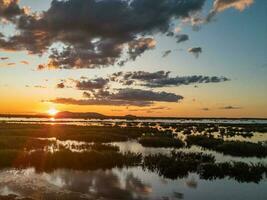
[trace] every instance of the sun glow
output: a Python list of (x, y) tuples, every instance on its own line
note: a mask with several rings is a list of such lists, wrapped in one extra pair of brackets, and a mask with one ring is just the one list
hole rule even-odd
[(51, 116), (55, 116), (59, 111), (57, 109), (53, 108), (50, 109), (46, 112)]

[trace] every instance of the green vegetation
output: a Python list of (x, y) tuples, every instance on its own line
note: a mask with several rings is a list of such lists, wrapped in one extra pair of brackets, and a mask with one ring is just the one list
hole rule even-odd
[(263, 179), (267, 174), (267, 166), (260, 163), (254, 164), (249, 164), (241, 162), (230, 162), (216, 163), (214, 157), (210, 155), (201, 153), (193, 153), (174, 152), (170, 155), (165, 155), (161, 154), (145, 156), (143, 164), (143, 168), (157, 173), (161, 176), (172, 179), (182, 178), (187, 177), (190, 172), (199, 174), (201, 179), (206, 179), (210, 180), (215, 179), (222, 179), (228, 177), (236, 180), (240, 182), (253, 182), (257, 183)]
[(148, 147), (162, 147), (166, 148), (169, 147), (173, 147), (180, 148), (184, 146), (184, 142), (182, 140), (174, 138), (164, 137), (154, 137), (144, 136), (139, 139), (139, 143), (143, 145), (141, 146)]
[(229, 177), (234, 179), (238, 181), (239, 182), (253, 182), (257, 183), (262, 179), (263, 179), (264, 174), (267, 175), (267, 166), (264, 165), (260, 163), (254, 164), (249, 164), (241, 162), (227, 162), (223, 163), (205, 163), (200, 165), (198, 169), (198, 173), (202, 179), (211, 180), (219, 178), (222, 179), (226, 177)]
[(50, 126), (52, 125), (30, 124), (16, 124), (0, 123), (0, 136), (25, 136), (33, 138), (40, 137), (44, 138), (55, 137), (61, 140), (73, 140), (89, 142), (106, 142), (125, 141), (129, 139), (136, 139), (142, 136), (143, 133), (150, 132), (158, 132), (157, 129), (148, 128), (144, 127), (145, 128), (131, 127), (122, 127), (114, 126), (116, 127), (106, 126), (86, 126), (64, 125), (56, 125)]
[(216, 162), (214, 156), (206, 154), (200, 153), (189, 153), (172, 151), (170, 155), (165, 155), (159, 154), (153, 155), (149, 155), (144, 158), (143, 164), (143, 168), (157, 173), (161, 176), (163, 176), (167, 178), (175, 179), (185, 177), (187, 176), (189, 172), (194, 172), (196, 171), (198, 166), (202, 163), (212, 163)]
[[(177, 132), (180, 132), (186, 135), (190, 135), (194, 133), (199, 133), (208, 134), (210, 135), (214, 133), (218, 133), (222, 135), (224, 138), (224, 136), (229, 137), (237, 136), (248, 137), (252, 137), (254, 132), (267, 133), (267, 125), (265, 124), (234, 124), (228, 123), (230, 124), (222, 123), (216, 123), (212, 124), (206, 123), (181, 123), (174, 125), (170, 125), (171, 128), (176, 129)], [(166, 127), (165, 125), (162, 126)]]
[[(63, 150), (68, 150), (68, 147), (61, 143), (57, 144), (56, 140), (52, 140), (35, 138), (23, 136), (0, 136), (0, 150), (23, 150), (27, 151), (34, 150), (42, 150), (49, 147), (53, 147), (54, 149)], [(102, 151), (113, 151), (117, 152), (119, 151), (119, 147), (113, 145), (97, 143), (87, 143), (89, 144), (72, 145), (72, 149), (73, 148), (77, 150), (86, 150), (91, 151), (89, 150)]]
[(138, 141), (142, 146), (147, 147), (154, 147), (173, 148), (171, 147), (179, 148), (183, 147), (185, 145), (183, 141), (175, 137), (175, 133), (174, 135), (171, 131), (165, 131), (161, 132), (154, 132), (150, 133), (150, 132), (143, 134), (143, 135)]
[(50, 171), (55, 169), (62, 168), (81, 170), (109, 169), (116, 167), (121, 168), (125, 166), (136, 166), (140, 164), (142, 160), (142, 155), (128, 152), (129, 153), (120, 153), (112, 151), (105, 151), (101, 152), (97, 151), (91, 151), (79, 153), (69, 151), (65, 150), (56, 152), (53, 153), (39, 150), (39, 151), (28, 152), (16, 150), (0, 150), (0, 168), (12, 167), (19, 168), (26, 168), (33, 167), (39, 171)]
[(120, 150), (118, 146), (116, 146), (108, 144), (104, 144), (94, 143), (96, 144), (92, 144), (88, 146), (84, 146), (87, 148), (94, 151), (101, 151), (99, 152), (104, 151), (110, 151), (119, 152), (119, 150)]
[(252, 156), (261, 157), (266, 157), (267, 155), (267, 146), (263, 145), (260, 143), (245, 142), (237, 141), (223, 141), (225, 140), (215, 138), (211, 136), (209, 137), (200, 135), (194, 136), (193, 137), (192, 135), (187, 137), (186, 141), (188, 146), (195, 145), (196, 145), (219, 152), (230, 155), (235, 156), (241, 156), (248, 157)]
[(53, 144), (55, 143), (54, 141), (46, 140), (40, 140), (40, 139), (23, 136), (0, 136), (0, 149), (23, 149), (28, 150), (39, 149), (43, 149), (43, 148)]

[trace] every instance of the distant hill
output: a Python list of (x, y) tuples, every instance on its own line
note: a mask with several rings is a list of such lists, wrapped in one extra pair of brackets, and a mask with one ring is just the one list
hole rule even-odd
[[(216, 118), (208, 117), (163, 117), (157, 116), (159, 117), (145, 116), (137, 116), (133, 115), (117, 116), (109, 116), (94, 112), (76, 112), (62, 111), (64, 112), (60, 112), (54, 117), (57, 118), (61, 118), (90, 119), (124, 119), (128, 120), (143, 119), (189, 119), (193, 120), (206, 119), (219, 119), (240, 120), (267, 120), (267, 118), (235, 118), (215, 117)], [(0, 118), (51, 118), (51, 116), (46, 113), (32, 114), (1, 114), (0, 112)]]
[(128, 120), (133, 120), (139, 118), (137, 116), (133, 115), (126, 115), (122, 118), (124, 118)]
[(60, 112), (56, 114), (56, 118), (85, 118), (89, 119), (87, 118), (101, 119), (108, 118), (108, 117), (102, 114), (94, 112), (87, 112), (83, 113), (79, 112), (73, 112), (63, 111), (65, 112)]

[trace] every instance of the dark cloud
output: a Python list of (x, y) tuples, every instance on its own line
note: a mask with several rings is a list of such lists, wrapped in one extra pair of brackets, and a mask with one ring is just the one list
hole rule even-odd
[(188, 52), (191, 53), (197, 58), (199, 57), (200, 53), (202, 53), (202, 48), (200, 47), (193, 47), (195, 48), (190, 48), (189, 47)]
[(175, 36), (177, 39), (177, 43), (185, 42), (185, 41), (189, 40), (189, 36), (186, 34), (180, 34)]
[[(100, 78), (88, 79), (87, 77), (83, 77), (79, 80), (75, 80), (71, 79), (71, 83), (75, 85), (72, 88), (85, 91), (83, 93), (83, 99), (63, 98), (59, 98), (51, 101), (57, 103), (69, 104), (84, 105), (118, 105), (127, 106), (131, 105), (138, 106), (150, 106), (157, 102), (178, 102), (183, 99), (183, 96), (172, 93), (161, 91), (146, 90), (142, 89), (124, 88), (116, 89), (118, 88), (112, 88), (112, 82), (117, 82), (123, 85), (131, 86), (134, 85), (145, 87), (153, 88), (160, 87), (166, 87), (184, 85), (194, 84), (199, 83), (214, 83), (228, 81), (229, 79), (225, 77), (207, 76), (197, 76), (171, 77), (169, 76), (170, 72), (168, 71), (147, 72), (143, 71), (136, 71), (132, 72), (118, 72), (114, 73), (107, 78)], [(57, 84), (57, 88), (64, 88), (66, 80), (61, 80), (61, 83)], [(153, 112), (156, 108), (148, 111), (149, 112)], [(159, 110), (164, 108), (158, 108)]]
[(137, 102), (133, 101), (118, 100), (102, 99), (82, 99), (64, 98), (58, 98), (49, 101), (51, 102), (59, 104), (76, 105), (85, 105), (83, 106), (90, 105), (103, 105), (122, 106), (141, 106), (139, 107), (145, 106), (149, 106), (153, 103), (142, 101), (144, 102), (136, 101)]
[(8, 57), (1, 57), (0, 59), (3, 60), (8, 60), (10, 58)]
[(188, 76), (183, 76), (169, 77), (170, 73), (169, 71), (165, 72), (166, 71), (151, 72), (139, 71), (135, 71), (133, 72), (122, 72), (114, 73), (110, 78), (111, 81), (115, 81), (123, 84), (124, 85), (134, 85), (132, 84), (140, 85), (153, 88), (154, 87), (167, 87), (174, 86), (187, 85), (201, 83), (216, 83), (223, 82), (231, 80), (225, 77), (209, 76), (196, 75)]
[(210, 76), (194, 75), (193, 76), (189, 76), (177, 77), (179, 76), (172, 78), (170, 77), (162, 79), (157, 79), (151, 80), (144, 84), (144, 86), (151, 87), (163, 87), (174, 86), (187, 85), (199, 83), (217, 83), (222, 82), (229, 81), (229, 79), (225, 77), (220, 77), (214, 76), (208, 77)]
[[(49, 9), (41, 14), (37, 16), (33, 14), (20, 16), (16, 23), (17, 34), (8, 38), (0, 37), (0, 48), (10, 50), (26, 50), (30, 53), (43, 55), (53, 44), (60, 43), (64, 43), (64, 48), (50, 50), (49, 63), (45, 65), (40, 65), (37, 69), (52, 68), (92, 68), (112, 65), (117, 63), (122, 64), (129, 60), (134, 60), (147, 50), (155, 48), (155, 39), (145, 36), (157, 33), (166, 33), (170, 32), (170, 24), (173, 19), (182, 19), (187, 18), (192, 14), (201, 10), (204, 4), (205, 0), (135, 0), (128, 1), (122, 0), (67, 0), (65, 1), (53, 0)], [(121, 59), (123, 52), (127, 52), (126, 58)]]
[(116, 99), (134, 101), (150, 101), (169, 102), (178, 102), (178, 101), (183, 99), (183, 97), (179, 95), (173, 94), (175, 93), (160, 92), (156, 92), (149, 90), (134, 89), (128, 88), (124, 88), (126, 89), (122, 89), (118, 90), (118, 92), (111, 95), (110, 96), (111, 99)]
[(81, 99), (79, 100), (71, 98), (58, 98), (50, 101), (56, 103), (64, 104), (85, 105), (103, 105), (126, 106), (141, 106), (139, 107), (146, 106), (150, 106), (154, 104), (154, 102), (178, 102), (184, 98), (179, 95), (173, 93), (161, 92), (156, 92), (148, 90), (135, 89), (127, 88), (123, 88), (125, 89), (120, 89), (112, 93), (108, 91), (103, 90), (99, 90), (92, 92), (84, 92), (85, 99)]
[(26, 8), (20, 8), (18, 4), (18, 1), (20, 0), (0, 0), (0, 21), (1, 19), (1, 18), (10, 21), (8, 20), (12, 21), (14, 18), (15, 17), (26, 13)]
[(162, 57), (166, 57), (173, 51), (169, 50), (165, 50), (167, 51), (164, 51)]
[(58, 83), (56, 86), (56, 88), (61, 89), (65, 88), (65, 84), (63, 83)]
[(157, 113), (162, 111), (165, 110), (170, 110), (170, 108), (163, 106), (157, 106), (159, 107), (154, 107), (139, 109), (128, 109), (128, 111), (135, 112), (145, 112), (150, 113), (157, 112)]
[(130, 59), (134, 60), (143, 53), (147, 50), (155, 48), (156, 44), (156, 41), (152, 38), (140, 38), (140, 39), (129, 42), (129, 49), (128, 54), (129, 52)]
[(175, 35), (174, 32), (170, 31), (171, 32), (167, 32), (166, 36), (169, 37), (173, 37)]
[(37, 70), (42, 70), (46, 68), (46, 66), (42, 64), (39, 64)]
[(97, 89), (102, 89), (106, 87), (109, 81), (108, 79), (100, 78), (95, 78), (97, 79), (89, 80), (76, 81), (76, 88), (80, 90), (89, 90), (91, 91)]
[[(94, 68), (98, 67), (111, 65), (115, 64), (118, 59), (121, 55), (123, 48), (122, 44), (121, 44), (119, 39), (104, 39), (97, 43), (92, 44), (88, 43), (88, 46), (84, 47), (78, 46), (74, 47), (67, 46), (69, 47), (64, 47), (61, 51), (55, 48), (51, 50), (52, 52), (49, 57), (51, 61), (44, 67), (49, 68), (62, 68), (66, 69), (77, 68)], [(142, 53), (136, 49), (136, 53), (133, 49), (131, 54), (135, 54), (135, 58)], [(143, 52), (146, 50), (144, 48)], [(132, 55), (133, 59), (134, 55)]]
[(132, 84), (136, 82), (134, 81), (143, 81), (145, 82), (149, 80), (160, 79), (166, 78), (168, 77), (170, 72), (168, 70), (167, 72), (163, 71), (151, 72), (139, 71), (135, 71), (133, 72), (119, 72), (115, 73), (110, 76), (111, 81), (116, 81), (121, 83), (125, 85), (129, 85), (130, 84), (126, 84), (130, 82)]
[(240, 109), (243, 107), (235, 106), (227, 106), (219, 108), (225, 110), (231, 110)]
[(107, 98), (111, 95), (111, 93), (108, 89), (104, 88), (102, 89), (101, 87), (101, 89), (89, 91), (88, 93), (88, 91), (83, 93), (83, 96), (87, 98), (94, 98), (98, 99)]
[(206, 111), (210, 111), (210, 109), (208, 108), (203, 108), (200, 110)]

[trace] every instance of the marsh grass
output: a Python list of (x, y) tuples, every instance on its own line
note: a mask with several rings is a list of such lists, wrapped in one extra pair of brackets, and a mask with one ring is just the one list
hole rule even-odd
[(122, 153), (111, 151), (103, 151), (101, 152), (97, 151), (93, 151), (78, 153), (65, 150), (66, 151), (59, 151), (53, 153), (39, 150), (37, 151), (30, 152), (15, 150), (1, 150), (0, 153), (1, 160), (0, 161), (0, 168), (12, 167), (20, 169), (28, 168), (33, 167), (38, 171), (52, 171), (56, 169), (63, 168), (81, 170), (109, 169), (116, 167), (120, 168), (130, 166), (136, 166), (140, 164), (142, 160), (142, 155), (134, 153), (126, 152), (128, 153)]
[(169, 131), (164, 131), (160, 132), (148, 132), (143, 134), (142, 137), (139, 138), (138, 141), (141, 145), (145, 147), (166, 148), (180, 148), (184, 146), (184, 142), (180, 139), (176, 137), (174, 136), (176, 136), (173, 132)]
[(166, 155), (160, 154), (145, 156), (143, 164), (143, 169), (158, 173), (161, 177), (172, 179), (183, 178), (187, 177), (189, 173), (198, 173), (201, 179), (209, 180), (229, 178), (233, 179), (239, 182), (253, 182), (258, 183), (267, 176), (267, 166), (263, 164), (259, 163), (253, 164), (252, 163), (248, 164), (243, 162), (228, 162), (216, 163), (214, 158), (212, 155), (200, 153), (171, 152), (173, 153), (170, 155)]
[(24, 149), (29, 150), (38, 149), (42, 149), (50, 145), (56, 144), (55, 143), (54, 141), (46, 140), (40, 140), (40, 139), (23, 136), (0, 136), (0, 149)]
[(182, 178), (188, 176), (189, 172), (194, 172), (196, 171), (198, 166), (202, 163), (212, 163), (216, 162), (214, 156), (206, 154), (200, 153), (189, 153), (172, 151), (171, 155), (165, 155), (161, 154), (149, 155), (144, 158), (143, 164), (143, 168), (157, 173), (161, 176), (172, 179)]
[(267, 155), (267, 146), (265, 146), (260, 143), (256, 143), (241, 141), (225, 141), (221, 139), (199, 135), (195, 136), (192, 135), (187, 137), (186, 141), (188, 146), (195, 145), (201, 146), (201, 147), (212, 150), (229, 155), (235, 156), (248, 157), (254, 156), (259, 157), (266, 157)]
[(142, 137), (138, 140), (140, 144), (145, 147), (160, 147), (167, 148), (171, 147), (180, 148), (184, 146), (184, 142), (181, 140), (176, 138), (164, 137), (157, 137), (145, 136), (143, 137)]
[(145, 127), (144, 128), (132, 127), (122, 127), (114, 126), (116, 127), (106, 126), (86, 126), (64, 125), (51, 125), (29, 124), (16, 124), (0, 123), (0, 137), (3, 136), (25, 136), (33, 138), (37, 138), (40, 137), (45, 138), (49, 138), (54, 137), (61, 140), (73, 140), (89, 142), (113, 142), (126, 141), (129, 139), (136, 139), (142, 136), (143, 133), (150, 132), (157, 132), (159, 130)]
[(264, 178), (267, 174), (267, 166), (264, 165), (260, 163), (254, 164), (249, 164), (241, 162), (226, 162), (224, 163), (205, 163), (200, 165), (197, 172), (200, 176), (200, 178), (208, 180), (213, 180), (218, 178), (221, 179), (228, 177), (236, 180), (239, 182), (253, 182), (258, 183)]

